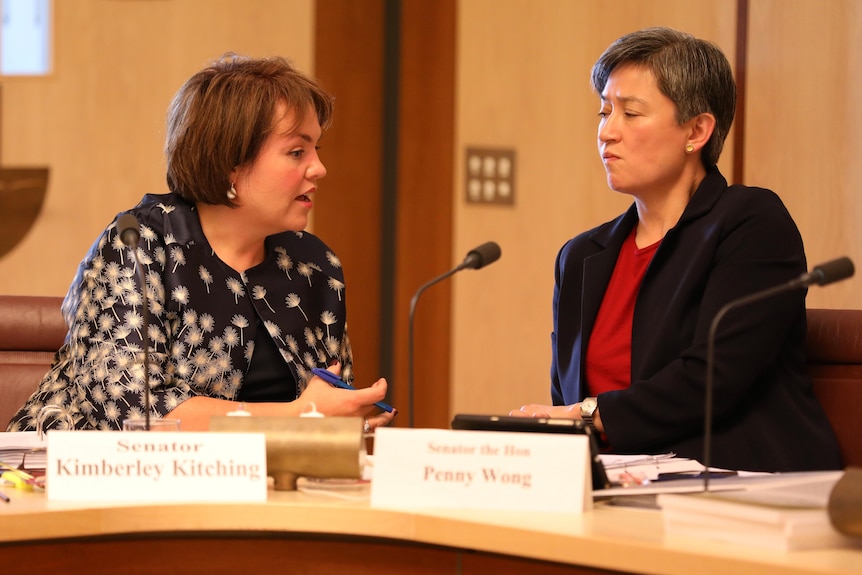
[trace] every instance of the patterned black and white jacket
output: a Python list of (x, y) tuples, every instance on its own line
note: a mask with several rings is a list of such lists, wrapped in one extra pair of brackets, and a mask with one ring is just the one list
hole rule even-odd
[[(267, 237), (265, 261), (241, 274), (220, 261), (205, 239), (195, 207), (174, 194), (148, 195), (131, 211), (142, 227), (137, 256), (145, 272), (150, 315), (150, 385), (153, 416), (163, 416), (188, 398), (200, 395), (233, 400), (243, 384), (259, 336), (258, 326), (264, 326), (293, 374), (298, 395), (312, 376), (311, 367), (324, 367), (337, 358), (342, 364), (342, 378), (352, 381), (352, 356), (346, 325), (345, 286), (340, 260), (318, 237), (306, 232), (287, 232)], [(46, 421), (43, 428), (66, 427), (71, 420), (75, 429), (121, 430), (123, 419), (143, 416), (145, 403), (142, 358), (143, 297), (133, 255), (120, 238), (114, 222), (100, 236), (81, 263), (62, 306), (69, 329), (67, 338), (39, 387), (9, 423), (9, 431), (35, 430), (38, 413), (46, 406), (56, 406), (56, 414)]]

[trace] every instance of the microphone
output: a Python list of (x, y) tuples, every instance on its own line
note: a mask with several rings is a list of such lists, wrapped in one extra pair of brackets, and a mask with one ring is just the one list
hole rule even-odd
[(801, 276), (796, 280), (801, 286), (806, 287), (813, 284), (820, 285), (825, 285), (848, 278), (853, 276), (855, 270), (854, 265), (850, 259), (846, 257), (842, 257), (819, 265), (814, 267), (812, 271)]
[(143, 375), (145, 390), (144, 396), (145, 430), (150, 431), (151, 404), (149, 378), (149, 335), (148, 331), (150, 322), (145, 273), (138, 257), (137, 249), (140, 238), (140, 226), (135, 216), (127, 212), (118, 217), (116, 223), (120, 239), (125, 245), (131, 249), (135, 262), (142, 293), (142, 324), (143, 366)]
[[(463, 269), (479, 269), (496, 261), (501, 257), (501, 247), (495, 242), (491, 241), (483, 244), (469, 251), (463, 262), (450, 273), (454, 273)], [(442, 276), (430, 283), (433, 283), (447, 276)]]
[(808, 287), (812, 285), (825, 285), (846, 279), (852, 276), (855, 270), (852, 261), (847, 257), (841, 257), (816, 266), (810, 272), (806, 273), (791, 281), (731, 301), (724, 305), (716, 314), (713, 319), (708, 333), (705, 388), (704, 441), (704, 453), (703, 457), (704, 473), (704, 491), (709, 491), (709, 478), (712, 425), (712, 409), (714, 358), (715, 339), (718, 326), (721, 320), (731, 309), (756, 302), (787, 291)]
[(410, 302), (409, 315), (408, 354), (408, 393), (409, 397), (408, 406), (408, 425), (412, 429), (414, 420), (414, 370), (413, 353), (414, 343), (413, 338), (414, 314), (419, 297), (424, 290), (437, 283), (464, 269), (480, 269), (498, 260), (501, 255), (501, 247), (495, 242), (489, 241), (469, 251), (466, 257), (458, 266), (422, 285), (416, 292)]
[(128, 247), (135, 248), (140, 240), (140, 233), (139, 224), (135, 216), (129, 213), (122, 213), (117, 219), (117, 227), (120, 238), (124, 245)]

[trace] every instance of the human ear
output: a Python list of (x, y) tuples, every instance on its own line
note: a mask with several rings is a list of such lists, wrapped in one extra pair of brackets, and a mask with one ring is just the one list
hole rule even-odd
[(702, 113), (689, 120), (689, 136), (686, 143), (686, 151), (700, 150), (706, 145), (713, 133), (716, 125), (715, 117), (710, 113)]

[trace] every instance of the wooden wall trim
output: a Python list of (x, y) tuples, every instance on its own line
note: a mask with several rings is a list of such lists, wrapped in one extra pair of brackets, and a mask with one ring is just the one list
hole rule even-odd
[(384, 114), (383, 84), (384, 72), (384, 0), (317, 0), (315, 22), (315, 75), (335, 96), (334, 123), (321, 140), (321, 157), (329, 172), (315, 195), (313, 229), (340, 257), (345, 273), (349, 331), (354, 352), (356, 385), (366, 387), (382, 375), (378, 352), (383, 326), (380, 321), (381, 259), (383, 204), (382, 189), (384, 157), (382, 126)]
[[(384, 82), (383, 91), (384, 99), (382, 165), (383, 178), (382, 189), (383, 198), (381, 260), (380, 326), (385, 326), (381, 331), (378, 354), (382, 374), (394, 385), (393, 375), (395, 367), (394, 344), (395, 340), (394, 327), (396, 319), (396, 305), (397, 224), (399, 149), (400, 136), (399, 132), (401, 17), (401, 0), (385, 0)], [(404, 395), (393, 391), (389, 394), (403, 399)], [(405, 401), (400, 401), (402, 411), (406, 409)]]
[(736, 54), (735, 59), (735, 68), (737, 91), (737, 102), (734, 123), (734, 141), (732, 171), (730, 179), (732, 183), (743, 183), (745, 176), (745, 132), (746, 116), (745, 112), (746, 98), (746, 83), (748, 51), (749, 5), (749, 0), (737, 0)]
[[(316, 201), (314, 229), (339, 255), (345, 267), (350, 329), (356, 363), (357, 386), (365, 386), (382, 374), (390, 383), (389, 401), (402, 411), (408, 410), (408, 321), (410, 300), (420, 285), (452, 268), (455, 105), (456, 0), (438, 0), (432, 3), (412, 0), (317, 0), (315, 26), (315, 74), (336, 96), (335, 123), (324, 138), (322, 156), (329, 171)], [(422, 297), (415, 314), (415, 427), (449, 427), (451, 298), (452, 283), (432, 287)], [(395, 425), (408, 425), (406, 412)]]
[[(420, 286), (453, 267), (453, 201), (455, 138), (456, 0), (436, 0), (432, 2), (401, 0), (401, 19), (398, 172), (395, 341), (396, 402), (407, 407), (405, 390), (408, 378), (407, 343), (410, 299)], [(414, 427), (449, 428), (451, 313), (452, 282), (448, 281), (427, 289), (417, 304), (414, 319)]]

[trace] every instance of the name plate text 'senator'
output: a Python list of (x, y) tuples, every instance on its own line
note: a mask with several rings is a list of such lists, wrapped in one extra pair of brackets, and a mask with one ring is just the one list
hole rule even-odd
[(373, 475), (371, 486), (371, 506), (396, 509), (441, 508), (515, 510), (580, 513), (592, 507), (591, 478), (588, 436), (582, 435), (427, 429), (379, 428), (375, 431)]
[(82, 501), (189, 502), (264, 502), (267, 497), (267, 478), (265, 441), (263, 433), (66, 431), (52, 430), (47, 433), (46, 491), (48, 500)]

